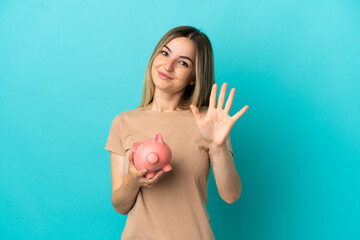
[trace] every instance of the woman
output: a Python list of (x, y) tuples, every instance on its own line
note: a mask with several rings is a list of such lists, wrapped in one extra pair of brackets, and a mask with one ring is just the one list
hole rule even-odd
[[(214, 82), (214, 68), (212, 47), (208, 37), (197, 29), (189, 26), (180, 26), (171, 30), (164, 35), (156, 46), (150, 59), (145, 74), (141, 104), (138, 108), (120, 113), (113, 120), (105, 149), (110, 150), (112, 189), (111, 200), (115, 210), (124, 215), (129, 214), (121, 239), (214, 239), (209, 217), (206, 210), (208, 177), (211, 163), (218, 191), (222, 199), (228, 203), (234, 203), (241, 195), (241, 180), (235, 168), (229, 134), (233, 125), (249, 107), (247, 105), (230, 118), (229, 113), (236, 89), (231, 90), (224, 109), (223, 108), (227, 84), (223, 84), (220, 93), (217, 108), (216, 103), (217, 86)], [(152, 179), (145, 178), (146, 169), (138, 170), (134, 167), (131, 144), (134, 140), (141, 142), (154, 136), (159, 131), (173, 153), (170, 163), (173, 169), (165, 174), (163, 170), (158, 171)]]

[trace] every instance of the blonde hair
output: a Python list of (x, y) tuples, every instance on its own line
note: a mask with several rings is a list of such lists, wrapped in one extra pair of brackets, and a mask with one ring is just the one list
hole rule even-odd
[(144, 78), (141, 102), (139, 107), (145, 107), (152, 102), (154, 96), (155, 86), (151, 74), (151, 70), (154, 59), (164, 46), (173, 39), (179, 37), (186, 37), (193, 41), (196, 50), (195, 71), (195, 85), (188, 85), (179, 103), (179, 108), (188, 109), (191, 104), (193, 104), (198, 108), (209, 105), (209, 99), (212, 86), (215, 82), (213, 51), (209, 38), (199, 30), (190, 26), (179, 26), (168, 31), (160, 40), (156, 46), (151, 56), (146, 69)]

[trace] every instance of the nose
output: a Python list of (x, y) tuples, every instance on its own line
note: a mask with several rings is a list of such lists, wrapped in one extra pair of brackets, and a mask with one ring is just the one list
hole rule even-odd
[(173, 71), (174, 70), (173, 67), (173, 60), (169, 60), (171, 59), (167, 60), (164, 64), (165, 70), (168, 71)]

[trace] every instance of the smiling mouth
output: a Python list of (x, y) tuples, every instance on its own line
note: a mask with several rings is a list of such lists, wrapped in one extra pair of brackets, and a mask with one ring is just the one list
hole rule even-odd
[(171, 80), (172, 78), (166, 76), (160, 73), (162, 72), (158, 71), (158, 73), (160, 77), (161, 78), (165, 80)]

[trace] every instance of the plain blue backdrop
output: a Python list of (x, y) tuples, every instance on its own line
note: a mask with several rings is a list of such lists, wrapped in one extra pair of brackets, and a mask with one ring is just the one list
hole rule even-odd
[(146, 65), (157, 42), (171, 28), (182, 25), (194, 26), (206, 33), (212, 42), (215, 60), (216, 83), (228, 82), (230, 88), (237, 88), (230, 116), (234, 114), (244, 106), (249, 104), (249, 109), (236, 123), (230, 133), (236, 166), (242, 181), (243, 190), (239, 200), (230, 206), (220, 198), (211, 171), (208, 189), (209, 198), (207, 207), (216, 239), (360, 239), (359, 223), (360, 219), (360, 141), (360, 4), (357, 0), (297, 1), (280, 0), (256, 1), (89, 1), (1, 0), (0, 6), (0, 239), (119, 239), (127, 217), (114, 211), (111, 202), (110, 153), (104, 149), (112, 121), (122, 111), (136, 108), (140, 104), (142, 86)]

